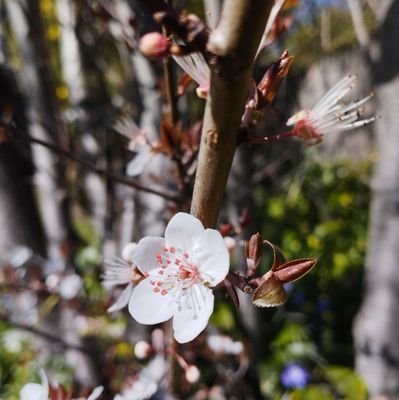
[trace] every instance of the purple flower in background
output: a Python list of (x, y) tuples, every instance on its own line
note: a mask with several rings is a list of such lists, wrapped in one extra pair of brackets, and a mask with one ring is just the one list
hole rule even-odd
[(280, 375), (280, 379), (283, 386), (288, 389), (298, 388), (302, 388), (306, 387), (308, 383), (310, 378), (309, 374), (306, 370), (301, 364), (297, 363), (288, 363)]

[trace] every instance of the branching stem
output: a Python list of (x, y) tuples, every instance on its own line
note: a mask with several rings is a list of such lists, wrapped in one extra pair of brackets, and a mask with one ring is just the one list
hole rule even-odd
[(198, 165), (191, 210), (192, 214), (201, 220), (206, 227), (215, 227), (225, 191), (225, 186), (235, 152), (240, 123), (247, 98), (254, 57), (263, 33), (270, 10), (273, 4), (273, 0), (225, 0), (219, 26), (211, 34), (208, 45), (208, 50), (216, 56), (211, 61), (211, 89), (207, 99), (203, 126)]

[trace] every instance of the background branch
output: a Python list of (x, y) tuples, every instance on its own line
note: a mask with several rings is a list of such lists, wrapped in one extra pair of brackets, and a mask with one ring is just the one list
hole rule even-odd
[(172, 201), (176, 202), (178, 200), (177, 196), (155, 189), (152, 189), (132, 180), (119, 175), (114, 174), (110, 172), (105, 169), (100, 168), (91, 162), (84, 159), (74, 154), (68, 150), (62, 148), (55, 144), (50, 143), (46, 141), (36, 138), (30, 136), (17, 134), (18, 135), (13, 134), (12, 138), (28, 141), (32, 143), (38, 144), (45, 147), (58, 154), (64, 157), (76, 162), (100, 175), (102, 175), (114, 181), (131, 187), (141, 191), (157, 195), (166, 199)]

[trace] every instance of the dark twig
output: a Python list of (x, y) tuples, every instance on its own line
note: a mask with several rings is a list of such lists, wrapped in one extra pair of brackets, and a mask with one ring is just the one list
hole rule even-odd
[(60, 344), (63, 348), (67, 348), (77, 350), (86, 353), (90, 353), (90, 350), (82, 346), (76, 344), (70, 343), (64, 340), (63, 340), (61, 336), (57, 336), (45, 331), (39, 329), (32, 326), (17, 322), (11, 320), (10, 317), (3, 313), (0, 313), (0, 320), (15, 328), (29, 332), (53, 342)]
[(57, 145), (48, 142), (31, 136), (13, 133), (12, 138), (18, 139), (41, 145), (62, 156), (74, 161), (98, 174), (114, 181), (139, 190), (159, 196), (169, 201), (178, 202), (178, 196), (155, 189), (149, 188), (133, 180), (110, 172), (105, 169), (98, 167), (93, 163), (82, 158), (65, 149), (61, 148)]

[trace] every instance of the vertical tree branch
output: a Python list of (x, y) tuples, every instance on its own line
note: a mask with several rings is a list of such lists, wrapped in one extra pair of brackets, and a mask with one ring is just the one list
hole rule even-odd
[(198, 165), (191, 210), (192, 214), (201, 220), (206, 227), (214, 227), (223, 198), (226, 182), (233, 158), (237, 142), (238, 129), (246, 101), (254, 57), (263, 33), (270, 10), (273, 4), (273, 0), (261, 0), (257, 1), (245, 0), (225, 0), (220, 22), (216, 30), (211, 34), (207, 49), (216, 55), (211, 64), (211, 89), (206, 105)]
[(368, 53), (368, 47), (370, 40), (369, 34), (366, 27), (363, 14), (361, 5), (359, 0), (348, 0), (348, 4), (351, 16), (352, 22), (356, 36), (358, 42), (361, 47), (362, 51)]

